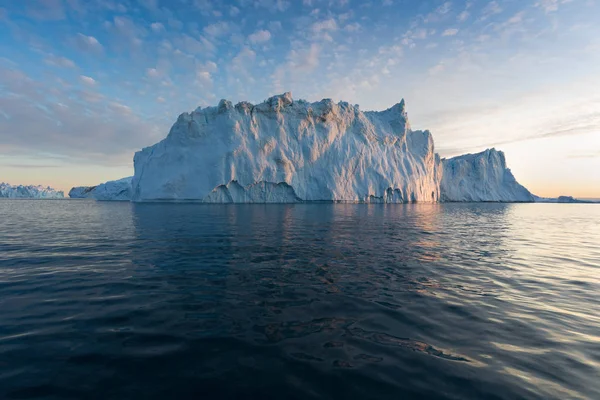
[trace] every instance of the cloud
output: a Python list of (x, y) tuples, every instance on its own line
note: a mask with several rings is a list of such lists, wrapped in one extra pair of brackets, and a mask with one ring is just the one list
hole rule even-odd
[(80, 81), (84, 84), (90, 86), (95, 86), (97, 83), (97, 81), (90, 77), (89, 76), (81, 75), (79, 78)]
[(564, 4), (572, 1), (574, 0), (540, 0), (535, 3), (535, 7), (541, 8), (547, 13), (556, 12), (559, 8), (560, 4)]
[(469, 18), (470, 14), (468, 11), (463, 11), (457, 16), (457, 20), (460, 22), (464, 22), (465, 21)]
[(271, 38), (271, 33), (267, 30), (259, 30), (248, 36), (248, 40), (252, 43), (261, 43), (269, 41)]
[(211, 61), (204, 63), (198, 63), (196, 67), (195, 74), (195, 79), (196, 77), (195, 83), (200, 86), (205, 87), (210, 87), (212, 84), (212, 73), (215, 73), (217, 70), (217, 64)]
[(159, 78), (163, 75), (162, 74), (157, 68), (148, 68), (146, 71), (146, 75), (151, 78)]
[(361, 25), (357, 22), (353, 23), (351, 23), (345, 26), (344, 29), (345, 31), (350, 32), (357, 32), (361, 30)]
[(74, 68), (76, 67), (75, 63), (71, 60), (67, 58), (60, 56), (56, 56), (52, 54), (49, 54), (44, 60), (44, 62), (48, 65), (66, 68)]
[(157, 33), (163, 31), (164, 31), (165, 28), (163, 24), (159, 22), (155, 22), (150, 25), (152, 30), (153, 31)]
[(261, 7), (266, 8), (274, 12), (278, 11), (283, 12), (289, 8), (291, 4), (288, 0), (255, 0), (254, 5), (256, 8)]
[(452, 29), (446, 29), (442, 34), (442, 36), (455, 36), (458, 32), (459, 30), (455, 28), (450, 28)]
[(319, 64), (319, 58), (321, 47), (315, 43), (313, 43), (307, 48), (296, 50), (291, 50), (287, 57), (289, 62), (289, 67), (297, 71), (309, 72), (315, 69)]
[(151, 11), (155, 12), (159, 10), (158, 4), (158, 0), (138, 0), (139, 3), (144, 7)]
[(90, 52), (99, 53), (97, 52), (102, 52), (103, 48), (102, 44), (94, 37), (85, 35), (79, 32), (75, 38), (75, 42), (78, 48), (83, 51)]
[(436, 9), (436, 12), (439, 14), (446, 14), (451, 11), (452, 3), (449, 1), (444, 3)]
[(194, 55), (195, 54), (199, 54), (205, 52), (213, 53), (216, 49), (215, 45), (209, 40), (203, 36), (201, 36), (197, 39), (193, 37), (186, 34), (181, 34), (173, 39), (173, 43), (177, 49), (181, 49), (186, 53)]
[(213, 24), (207, 26), (203, 29), (205, 33), (209, 35), (209, 36), (216, 37), (222, 36), (228, 34), (230, 31), (230, 27), (228, 23), (222, 21), (217, 23)]
[(311, 29), (313, 33), (319, 33), (325, 31), (336, 31), (338, 28), (336, 21), (332, 18), (316, 22), (312, 24)]
[(231, 6), (229, 10), (229, 15), (233, 17), (238, 15), (240, 13), (240, 9), (239, 8), (235, 6)]
[(66, 18), (65, 10), (64, 9), (62, 0), (38, 0), (34, 3), (29, 3), (26, 9), (26, 13), (30, 18), (42, 21), (53, 21), (62, 20)]
[(490, 16), (501, 13), (503, 11), (498, 2), (496, 1), (492, 1), (486, 5), (487, 6), (483, 8), (480, 20), (485, 20), (489, 18)]
[(120, 114), (124, 116), (131, 116), (133, 113), (132, 109), (128, 106), (115, 101), (113, 101), (108, 104), (108, 108), (116, 113)]
[(445, 67), (444, 63), (440, 63), (429, 69), (429, 74), (434, 75), (438, 74), (444, 71), (445, 69)]
[(5, 89), (0, 95), (0, 111), (9, 118), (0, 118), (0, 143), (17, 152), (53, 153), (73, 162), (84, 160), (106, 165), (130, 165), (133, 152), (160, 139), (168, 127), (163, 123), (156, 124), (142, 120), (132, 109), (116, 100), (98, 96), (97, 101), (92, 103), (85, 99), (80, 92), (59, 85), (53, 86), (49, 83), (34, 80), (19, 70), (0, 67), (0, 83)]
[(114, 16), (111, 24), (110, 20), (105, 22), (105, 26), (116, 36), (116, 41), (113, 43), (115, 47), (124, 47), (130, 50), (137, 50), (143, 43), (143, 39), (147, 34), (147, 30), (142, 26), (136, 24), (132, 19), (122, 16)]

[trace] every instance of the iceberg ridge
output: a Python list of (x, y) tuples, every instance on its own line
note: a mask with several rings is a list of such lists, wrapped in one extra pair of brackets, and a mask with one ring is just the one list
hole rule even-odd
[(13, 185), (2, 182), (0, 185), (0, 198), (20, 198), (24, 199), (28, 198), (33, 199), (59, 199), (64, 198), (64, 191), (58, 191), (50, 187), (45, 187), (41, 185)]

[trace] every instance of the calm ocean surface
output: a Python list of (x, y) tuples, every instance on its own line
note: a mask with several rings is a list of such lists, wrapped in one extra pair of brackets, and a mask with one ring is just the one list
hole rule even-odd
[(600, 205), (586, 204), (262, 205), (139, 204), (65, 200), (54, 201), (0, 200), (0, 398), (128, 398), (388, 399), (600, 399)]

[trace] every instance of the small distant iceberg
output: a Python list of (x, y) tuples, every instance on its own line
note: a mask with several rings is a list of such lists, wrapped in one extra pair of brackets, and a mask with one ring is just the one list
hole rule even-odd
[(64, 198), (64, 192), (55, 190), (49, 186), (45, 187), (41, 185), (13, 185), (2, 182), (0, 185), (0, 198), (21, 199), (60, 199)]
[(94, 186), (89, 186), (73, 187), (69, 192), (69, 197), (78, 199), (87, 198), (103, 201), (127, 201), (131, 200), (132, 194), (131, 185), (132, 177), (127, 177), (117, 180), (110, 181)]
[(586, 204), (600, 203), (599, 201), (587, 200), (577, 199), (571, 196), (560, 196), (556, 198), (547, 198), (543, 197), (535, 196), (535, 202), (544, 203), (588, 203)]

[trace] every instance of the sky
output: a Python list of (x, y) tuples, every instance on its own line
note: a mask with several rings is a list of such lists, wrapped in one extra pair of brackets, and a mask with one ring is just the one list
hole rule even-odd
[(517, 180), (539, 196), (600, 197), (600, 0), (220, 0), (0, 0), (0, 180), (15, 184), (42, 184), (68, 191), (72, 186), (92, 185), (133, 174), (133, 153), (164, 138), (180, 113), (202, 106), (216, 105), (220, 99), (258, 103), (275, 94), (291, 91), (294, 98), (316, 101), (326, 98), (359, 104), (362, 110), (384, 110), (404, 98), (412, 128), (431, 130), (437, 151), (444, 158), (494, 147), (505, 152), (507, 161)]

